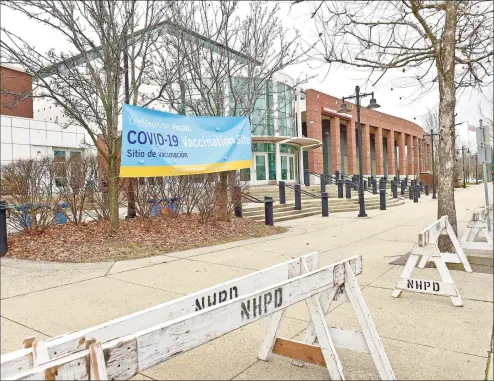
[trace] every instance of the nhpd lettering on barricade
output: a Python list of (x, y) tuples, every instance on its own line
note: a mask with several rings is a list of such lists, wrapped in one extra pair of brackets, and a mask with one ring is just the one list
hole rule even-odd
[(250, 168), (252, 160), (250, 123), (247, 117), (216, 117), (202, 116), (198, 117), (173, 114), (124, 104), (123, 109), (122, 138), (122, 149), (120, 177), (129, 177), (170, 176), (179, 175), (208, 173), (246, 168)]

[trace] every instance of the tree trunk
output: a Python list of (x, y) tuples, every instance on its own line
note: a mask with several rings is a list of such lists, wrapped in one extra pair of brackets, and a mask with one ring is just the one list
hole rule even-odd
[(218, 205), (218, 218), (222, 221), (228, 221), (230, 220), (228, 204), (228, 177), (229, 171), (220, 172), (219, 196)]
[[(439, 52), (436, 62), (440, 97), (439, 108), (439, 122), (440, 126), (439, 137), (441, 140), (439, 152), (438, 185), (438, 211), (437, 218), (447, 215), (450, 223), (457, 234), (457, 224), (454, 193), (454, 177), (455, 123), (454, 118), (456, 102), (455, 71), (455, 37), (457, 13), (457, 6), (456, 2), (446, 2), (446, 17), (443, 35), (443, 38), (437, 42), (436, 50)], [(447, 236), (441, 236), (439, 242), (441, 250), (451, 250), (452, 245)]]
[(110, 226), (110, 230), (114, 231), (118, 230), (119, 226), (119, 215), (118, 200), (119, 180), (117, 172), (117, 160), (119, 159), (114, 156), (116, 155), (110, 155), (109, 161), (110, 159), (108, 174), (108, 207)]

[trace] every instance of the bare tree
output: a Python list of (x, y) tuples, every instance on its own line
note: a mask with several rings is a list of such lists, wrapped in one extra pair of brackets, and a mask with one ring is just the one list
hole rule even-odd
[[(63, 35), (71, 47), (59, 53), (54, 49), (47, 52), (41, 52), (13, 32), (2, 28), (1, 51), (3, 57), (21, 64), (27, 72), (33, 75), (34, 89), (33, 93), (15, 94), (3, 88), (2, 94), (15, 96), (20, 100), (30, 97), (48, 99), (63, 111), (64, 124), (77, 124), (85, 128), (99, 153), (104, 159), (108, 168), (108, 207), (111, 229), (117, 229), (119, 225), (118, 202), (118, 190), (119, 186), (118, 167), (121, 145), (121, 137), (118, 128), (118, 120), (124, 98), (122, 87), (125, 72), (129, 72), (131, 81), (129, 94), (126, 98), (136, 103), (143, 102), (147, 106), (153, 99), (139, 97), (139, 87), (147, 82), (151, 64), (147, 56), (159, 34), (152, 33), (161, 23), (168, 6), (166, 2), (150, 0), (139, 2), (135, 0), (113, 2), (88, 0), (80, 1), (31, 0), (27, 1), (3, 1), (2, 5), (21, 13)], [(135, 31), (139, 27), (144, 28), (139, 32)]]
[[(170, 28), (166, 41), (167, 51), (161, 58), (160, 70), (157, 77), (178, 75), (179, 79), (176, 86), (167, 87), (161, 94), (161, 101), (169, 108), (183, 114), (201, 116), (248, 116), (254, 130), (266, 118), (272, 117), (272, 111), (265, 105), (266, 112), (261, 116), (261, 107), (254, 107), (261, 97), (266, 103), (276, 90), (271, 81), (275, 73), (296, 62), (301, 60), (303, 53), (300, 48), (299, 35), (296, 31), (291, 35), (283, 26), (278, 16), (279, 5), (275, 3), (251, 2), (242, 9), (238, 1), (221, 1), (219, 2), (189, 2), (177, 3), (171, 17), (171, 22), (175, 29)], [(223, 219), (229, 219), (228, 206), (228, 172), (221, 172), (218, 184), (222, 197), (218, 198), (224, 212)], [(267, 134), (266, 131), (257, 130), (256, 134)]]
[(375, 83), (390, 70), (397, 69), (405, 73), (412, 72), (412, 78), (425, 92), (429, 88), (439, 88), (439, 118), (441, 142), (439, 153), (438, 188), (438, 216), (447, 215), (455, 230), (457, 229), (453, 182), (454, 150), (454, 118), (457, 90), (462, 88), (488, 86), (492, 80), (493, 30), (493, 3), (473, 0), (424, 1), (418, 0), (382, 1), (348, 2), (338, 1), (316, 2), (313, 13), (319, 33), (320, 41), (317, 58), (330, 64), (338, 63), (368, 70)]

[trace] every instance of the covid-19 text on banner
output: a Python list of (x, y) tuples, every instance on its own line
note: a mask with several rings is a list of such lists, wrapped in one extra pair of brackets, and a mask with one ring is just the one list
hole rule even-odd
[(167, 113), (124, 104), (123, 109), (122, 136), (122, 149), (120, 177), (136, 177), (169, 176), (218, 172), (246, 168), (250, 168), (252, 159), (250, 122), (247, 117), (213, 117), (205, 116), (195, 117)]

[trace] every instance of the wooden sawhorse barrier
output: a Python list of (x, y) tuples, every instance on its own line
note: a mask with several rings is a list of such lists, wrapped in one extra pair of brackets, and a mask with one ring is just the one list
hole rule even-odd
[[(129, 379), (139, 372), (272, 314), (260, 356), (267, 357), (273, 347), (276, 354), (284, 344), (297, 345), (299, 356), (288, 356), (296, 359), (309, 360), (312, 353), (319, 353), (319, 364), (327, 367), (332, 380), (344, 380), (343, 369), (334, 347), (340, 347), (370, 352), (381, 378), (394, 380), (395, 377), (362, 295), (355, 275), (361, 273), (363, 259), (358, 256), (318, 269), (319, 254), (313, 253), (198, 292), (85, 330), (57, 337), (46, 341), (29, 339), (25, 341), (26, 348), (1, 356), (1, 380), (86, 380)], [(306, 301), (311, 318), (303, 344), (275, 338), (276, 333), (286, 308), (301, 301)], [(332, 301), (342, 290), (355, 310), (363, 333), (328, 328), (324, 315)], [(313, 345), (316, 338), (320, 346)]]
[[(391, 296), (396, 298), (401, 296), (403, 291), (415, 292), (435, 295), (450, 296), (452, 303), (456, 306), (462, 306), (463, 302), (454, 282), (446, 263), (462, 263), (466, 272), (472, 272), (469, 262), (446, 215), (421, 231), (418, 236), (418, 242), (413, 248), (397, 284)], [(419, 268), (424, 268), (428, 261), (433, 261), (441, 277), (442, 282), (437, 281), (411, 278), (411, 275), (420, 258)], [(438, 245), (438, 239), (440, 235), (448, 235), (457, 253), (448, 253), (440, 251)]]
[[(486, 207), (477, 208), (473, 213), (466, 230), (460, 241), (460, 244), (463, 249), (469, 249), (493, 252), (493, 231), (488, 229), (489, 219), (489, 210), (492, 210), (492, 203), (489, 207), (485, 206)], [(478, 236), (484, 236), (487, 242), (474, 242)]]

